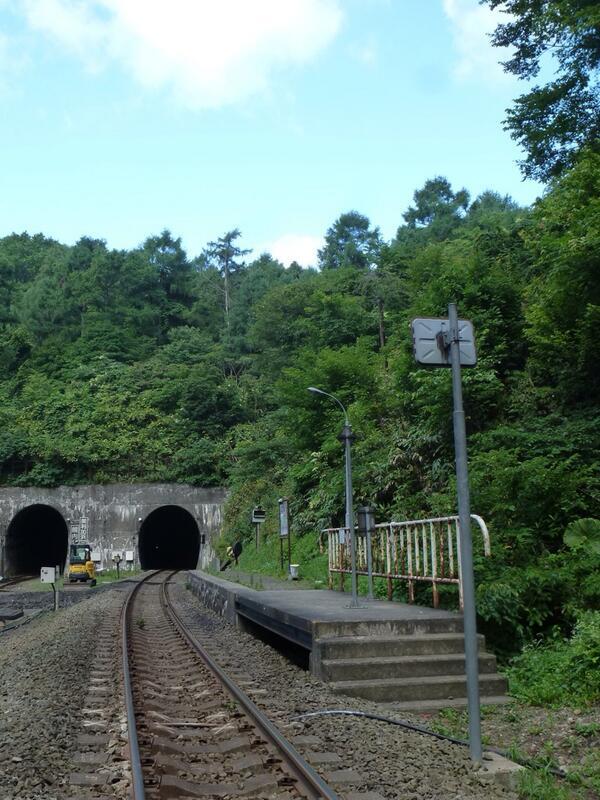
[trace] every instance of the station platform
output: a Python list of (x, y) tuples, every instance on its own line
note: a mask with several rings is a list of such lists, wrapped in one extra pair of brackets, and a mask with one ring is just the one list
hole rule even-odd
[[(350, 608), (351, 594), (324, 589), (295, 588), (294, 583), (252, 576), (252, 580), (266, 588), (260, 590), (199, 571), (191, 571), (190, 587), (208, 607), (225, 617), (231, 623), (250, 632), (256, 626), (309, 651), (310, 672), (331, 684), (334, 691), (381, 701), (431, 707), (442, 705), (462, 705), (466, 700), (466, 682), (464, 667), (463, 617), (460, 613), (382, 600), (369, 600), (359, 596), (359, 608)], [(497, 675), (495, 657), (485, 652), (483, 637), (480, 637), (480, 673), (481, 693), (492, 702), (503, 702), (506, 686), (504, 679)]]

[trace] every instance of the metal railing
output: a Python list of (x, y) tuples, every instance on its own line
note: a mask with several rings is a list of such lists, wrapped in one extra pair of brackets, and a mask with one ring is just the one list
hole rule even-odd
[[(461, 610), (463, 606), (460, 555), (460, 528), (458, 515), (398, 522), (389, 522), (377, 524), (371, 535), (372, 561), (372, 577), (386, 578), (388, 599), (392, 599), (394, 581), (407, 581), (409, 604), (415, 601), (415, 585), (421, 581), (432, 584), (433, 607), (439, 607), (439, 584), (454, 584), (458, 586)], [(350, 554), (348, 528), (327, 528), (321, 532), (328, 535), (329, 575), (329, 587), (333, 589), (333, 575), (338, 574), (340, 578), (340, 588), (343, 589), (344, 575), (350, 574)], [(367, 575), (367, 549), (366, 536), (356, 535), (357, 575)], [(490, 556), (490, 542), (488, 529), (482, 517), (473, 514), (470, 518), (476, 522), (481, 534), (484, 556)]]

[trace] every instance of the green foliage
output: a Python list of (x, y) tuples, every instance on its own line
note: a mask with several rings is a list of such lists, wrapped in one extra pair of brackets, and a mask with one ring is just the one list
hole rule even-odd
[(402, 215), (409, 228), (428, 227), (430, 231), (436, 234), (436, 238), (445, 238), (460, 220), (469, 204), (469, 193), (464, 188), (455, 193), (447, 179), (441, 176), (426, 181), (422, 189), (415, 191), (414, 196), (415, 207), (411, 207)]
[(564, 541), (571, 549), (588, 551), (600, 555), (600, 520), (589, 518), (585, 518), (574, 521), (568, 525), (563, 538)]
[(597, 368), (596, 349), (596, 323), (600, 306), (600, 154), (583, 158), (536, 207), (529, 227), (524, 233), (532, 259), (531, 280), (525, 295), (527, 330), (530, 352), (529, 364), (531, 376), (535, 383), (560, 388), (554, 403), (588, 402), (600, 399), (600, 372)]
[[(582, 613), (600, 607), (600, 557), (591, 520), (600, 517), (600, 476), (597, 465), (600, 431), (596, 335), (600, 297), (600, 156), (586, 155), (531, 209), (520, 209), (510, 198), (486, 191), (470, 204), (466, 190), (454, 191), (446, 178), (435, 177), (418, 190), (394, 241), (382, 245), (378, 230), (357, 212), (341, 215), (327, 233), (321, 271), (285, 268), (266, 253), (248, 264), (234, 228), (192, 260), (167, 230), (130, 252), (110, 250), (103, 241), (84, 238), (71, 248), (41, 237), (13, 236), (0, 240), (0, 364), (0, 482), (8, 485), (160, 480), (229, 487), (222, 550), (232, 541), (252, 542), (251, 509), (259, 504), (266, 508), (264, 566), (277, 570), (277, 498), (290, 498), (295, 559), (309, 579), (324, 580), (325, 558), (317, 549), (319, 531), (344, 520), (343, 452), (338, 437), (344, 419), (337, 405), (306, 390), (313, 385), (337, 396), (346, 406), (356, 437), (353, 449), (354, 500), (375, 506), (378, 520), (450, 515), (456, 511), (450, 374), (415, 366), (409, 324), (413, 316), (445, 316), (449, 300), (474, 322), (480, 362), (463, 376), (473, 510), (485, 518), (491, 531), (492, 558), (485, 559), (474, 542), (479, 626), (505, 661), (523, 645), (554, 629), (567, 638)], [(443, 606), (457, 607), (456, 590), (442, 591)]]
[[(246, 544), (239, 559), (238, 567), (231, 567), (245, 573), (276, 576), (280, 578), (287, 578), (288, 572), (288, 543), (287, 539), (280, 540), (278, 532), (273, 530), (273, 526), (261, 525), (261, 546), (256, 550), (254, 540), (249, 540)], [(308, 536), (298, 537), (292, 528), (291, 549), (291, 563), (299, 563), (299, 575), (301, 584), (306, 587), (320, 586), (327, 587), (327, 553), (320, 554), (318, 547), (318, 537)], [(283, 543), (283, 569), (281, 565), (281, 547)], [(265, 527), (269, 529), (269, 533), (265, 533)]]
[(590, 611), (581, 615), (570, 638), (566, 639), (559, 637), (548, 643), (537, 642), (527, 646), (522, 653), (512, 663), (507, 673), (511, 694), (534, 705), (550, 706), (571, 705), (589, 705), (600, 701), (600, 611)]
[(556, 778), (544, 770), (533, 770), (527, 769), (519, 775), (518, 784), (518, 796), (524, 800), (570, 800), (572, 795), (567, 787), (558, 783)]
[(493, 9), (498, 8), (509, 15), (509, 21), (498, 25), (492, 37), (495, 46), (512, 48), (511, 56), (504, 64), (505, 71), (529, 81), (538, 75), (547, 56), (551, 54), (555, 77), (543, 86), (535, 85), (527, 93), (516, 99), (513, 108), (508, 111), (506, 126), (528, 155), (521, 167), (525, 176), (546, 180), (561, 174), (572, 165), (579, 152), (586, 147), (598, 149), (600, 141), (600, 8), (595, 0), (482, 0)]
[(368, 269), (375, 265), (378, 259), (382, 243), (379, 228), (371, 229), (369, 219), (355, 211), (351, 211), (341, 215), (328, 230), (325, 237), (325, 246), (318, 252), (320, 268), (324, 270), (346, 268)]

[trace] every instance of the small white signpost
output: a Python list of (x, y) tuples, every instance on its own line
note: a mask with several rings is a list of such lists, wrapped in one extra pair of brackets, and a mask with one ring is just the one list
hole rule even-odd
[(252, 522), (255, 526), (255, 546), (257, 550), (260, 542), (260, 526), (266, 519), (266, 513), (260, 506), (254, 508), (252, 512), (251, 519)]
[(57, 611), (59, 607), (59, 594), (56, 585), (57, 571), (56, 567), (41, 567), (40, 577), (41, 583), (48, 583), (52, 585), (54, 596), (54, 610)]
[(55, 567), (42, 567), (41, 572), (40, 579), (42, 583), (47, 583), (54, 584), (56, 575), (55, 574)]
[(289, 502), (287, 498), (282, 498), (278, 500), (279, 506), (279, 528), (280, 550), (280, 562), (281, 568), (283, 571), (284, 563), (284, 553), (283, 540), (287, 538), (288, 562), (288, 568), (290, 576), (293, 576), (291, 568), (291, 541), (290, 532), (289, 509)]

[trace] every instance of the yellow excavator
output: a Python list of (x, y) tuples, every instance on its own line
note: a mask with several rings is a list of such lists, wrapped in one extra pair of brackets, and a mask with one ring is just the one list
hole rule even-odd
[(91, 559), (91, 548), (89, 544), (71, 544), (69, 554), (69, 566), (67, 574), (65, 577), (69, 583), (74, 583), (78, 581), (89, 582), (91, 586), (96, 586), (96, 574), (94, 562)]

